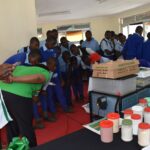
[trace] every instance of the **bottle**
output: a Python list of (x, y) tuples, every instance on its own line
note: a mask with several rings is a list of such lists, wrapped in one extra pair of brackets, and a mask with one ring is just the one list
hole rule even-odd
[(119, 123), (120, 115), (117, 113), (113, 113), (115, 112), (112, 113), (108, 113), (107, 115), (107, 119), (113, 122), (113, 133), (118, 133), (119, 131)]
[(140, 117), (143, 117), (143, 113), (144, 109), (142, 106), (133, 106), (132, 109), (134, 114), (138, 114), (142, 116)]
[(146, 107), (144, 110), (144, 121), (145, 123), (149, 123), (150, 125), (150, 107)]
[(99, 125), (100, 125), (100, 129), (101, 141), (105, 143), (109, 143), (113, 141), (113, 122), (108, 120), (104, 120), (102, 121), (101, 121)]
[(147, 123), (140, 123), (138, 127), (139, 127), (138, 132), (138, 143), (139, 145), (145, 147), (143, 146), (147, 146), (150, 145), (150, 125)]
[(131, 117), (133, 125), (133, 135), (137, 135), (138, 133), (138, 125), (142, 122), (141, 117), (142, 116), (138, 114), (135, 114), (131, 115)]
[(139, 101), (139, 105), (143, 107), (143, 108), (147, 107), (147, 100), (145, 99), (140, 99)]
[(131, 119), (131, 115), (133, 114), (133, 110), (131, 109), (128, 109), (124, 110), (123, 114), (124, 112), (124, 119)]
[(132, 141), (133, 137), (133, 131), (132, 124), (132, 120), (128, 119), (124, 119), (122, 122), (121, 133), (121, 139), (126, 142), (128, 142)]

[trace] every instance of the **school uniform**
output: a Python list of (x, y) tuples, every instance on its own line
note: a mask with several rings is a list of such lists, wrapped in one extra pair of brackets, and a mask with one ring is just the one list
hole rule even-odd
[(25, 47), (24, 47), (19, 50), (18, 49), (18, 53), (28, 53), (28, 55), (31, 51), (29, 47), (29, 46)]
[(70, 79), (69, 68), (69, 64), (66, 64), (66, 63), (63, 59), (61, 55), (58, 60), (59, 62), (60, 73), (61, 77), (65, 83), (64, 87), (63, 88), (65, 97), (66, 97), (67, 104), (68, 106), (72, 106), (71, 95), (71, 86)]
[(101, 50), (103, 51), (104, 55), (104, 57), (106, 57), (110, 59), (113, 59), (114, 55), (115, 54), (108, 55), (105, 51), (105, 50), (109, 50), (111, 53), (114, 49), (114, 46), (112, 42), (109, 40), (105, 38), (106, 39), (103, 39), (100, 43)]
[[(59, 63), (57, 60), (57, 64), (56, 71), (52, 78), (51, 83), (52, 81), (55, 85), (56, 86), (50, 85), (48, 85), (46, 89), (45, 89), (47, 93), (47, 96), (43, 95), (40, 95), (41, 102), (43, 111), (48, 111), (48, 107), (50, 111), (54, 113), (55, 112), (56, 112), (55, 102), (54, 99), (54, 95), (55, 95), (58, 101), (59, 101), (65, 111), (67, 108), (66, 99), (64, 95), (63, 90), (61, 86), (60, 75), (59, 67)], [(47, 46), (43, 46), (41, 49), (42, 59), (42, 63), (46, 62), (47, 61), (49, 57), (54, 57), (55, 59), (57, 55), (55, 49), (54, 47), (54, 49), (50, 49), (50, 50), (45, 47)], [(38, 119), (39, 117), (37, 110), (37, 106), (35, 104), (34, 106), (34, 110), (35, 118)]]
[(144, 42), (143, 47), (143, 51), (142, 49), (143, 56), (141, 57), (145, 60), (146, 60), (150, 62), (150, 40), (146, 40), (148, 41)]
[(50, 112), (55, 113), (56, 113), (56, 100), (55, 102), (56, 98), (60, 103), (64, 111), (68, 110), (66, 109), (68, 108), (66, 99), (64, 95), (63, 90), (60, 83), (60, 79), (57, 73), (54, 73), (52, 77), (50, 82), (54, 84), (55, 85), (48, 85), (47, 89), (46, 87), (47, 96), (43, 95), (40, 95), (40, 97), (42, 101), (42, 107), (43, 111), (47, 112), (48, 108), (50, 110)]
[(12, 56), (7, 59), (4, 63), (9, 64), (16, 64), (14, 63), (19, 62), (20, 64), (18, 65), (24, 65), (31, 64), (29, 62), (28, 55), (30, 54), (26, 53), (22, 52), (23, 53), (19, 53)]
[(123, 51), (124, 44), (122, 43), (118, 40), (115, 45), (115, 50), (121, 52)]
[(79, 97), (82, 101), (84, 97), (83, 90), (83, 84), (81, 70), (81, 66), (79, 65), (78, 64), (77, 68), (72, 68), (71, 71), (71, 82), (73, 90), (74, 95), (76, 98), (76, 100), (79, 100)]
[(60, 46), (61, 50), (61, 54), (62, 53), (65, 51), (69, 51), (70, 53), (70, 48), (73, 43), (69, 42), (68, 43), (68, 47), (67, 48), (62, 45)]
[(87, 41), (87, 40), (82, 43), (82, 48), (91, 48), (94, 52), (95, 50), (95, 52), (99, 50), (99, 45), (97, 41), (93, 38), (92, 37), (91, 41)]
[(124, 59), (128, 60), (136, 58), (139, 59), (143, 58), (142, 57), (142, 53), (144, 38), (137, 33), (134, 33), (134, 34), (130, 36), (127, 40), (123, 49), (123, 55)]

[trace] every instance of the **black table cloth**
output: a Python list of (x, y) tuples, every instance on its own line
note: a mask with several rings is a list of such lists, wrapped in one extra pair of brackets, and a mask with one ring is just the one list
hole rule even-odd
[(34, 150), (141, 150), (141, 148), (138, 144), (137, 141), (137, 137), (134, 137), (133, 141), (129, 142), (124, 142), (121, 140), (121, 136), (120, 133), (116, 134), (114, 134), (114, 140), (112, 143), (106, 144), (101, 142), (100, 137), (99, 135), (90, 131), (86, 129), (82, 129), (76, 132), (58, 139), (45, 144), (31, 149)]

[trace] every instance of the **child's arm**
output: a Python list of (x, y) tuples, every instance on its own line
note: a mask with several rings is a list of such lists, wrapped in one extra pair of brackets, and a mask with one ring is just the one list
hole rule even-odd
[(36, 74), (34, 75), (30, 75), (22, 76), (18, 77), (10, 76), (8, 80), (9, 83), (15, 82), (28, 83), (38, 83), (36, 84), (40, 83), (44, 83), (46, 81), (46, 77), (45, 79), (44, 75), (40, 74)]

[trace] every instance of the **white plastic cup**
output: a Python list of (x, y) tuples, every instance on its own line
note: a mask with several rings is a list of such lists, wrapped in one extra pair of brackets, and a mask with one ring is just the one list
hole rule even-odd
[[(142, 106), (134, 106), (132, 107), (133, 113), (133, 114), (137, 114), (141, 115), (141, 117), (143, 117), (143, 113), (144, 109)], [(141, 119), (142, 119), (142, 118), (141, 118)]]

